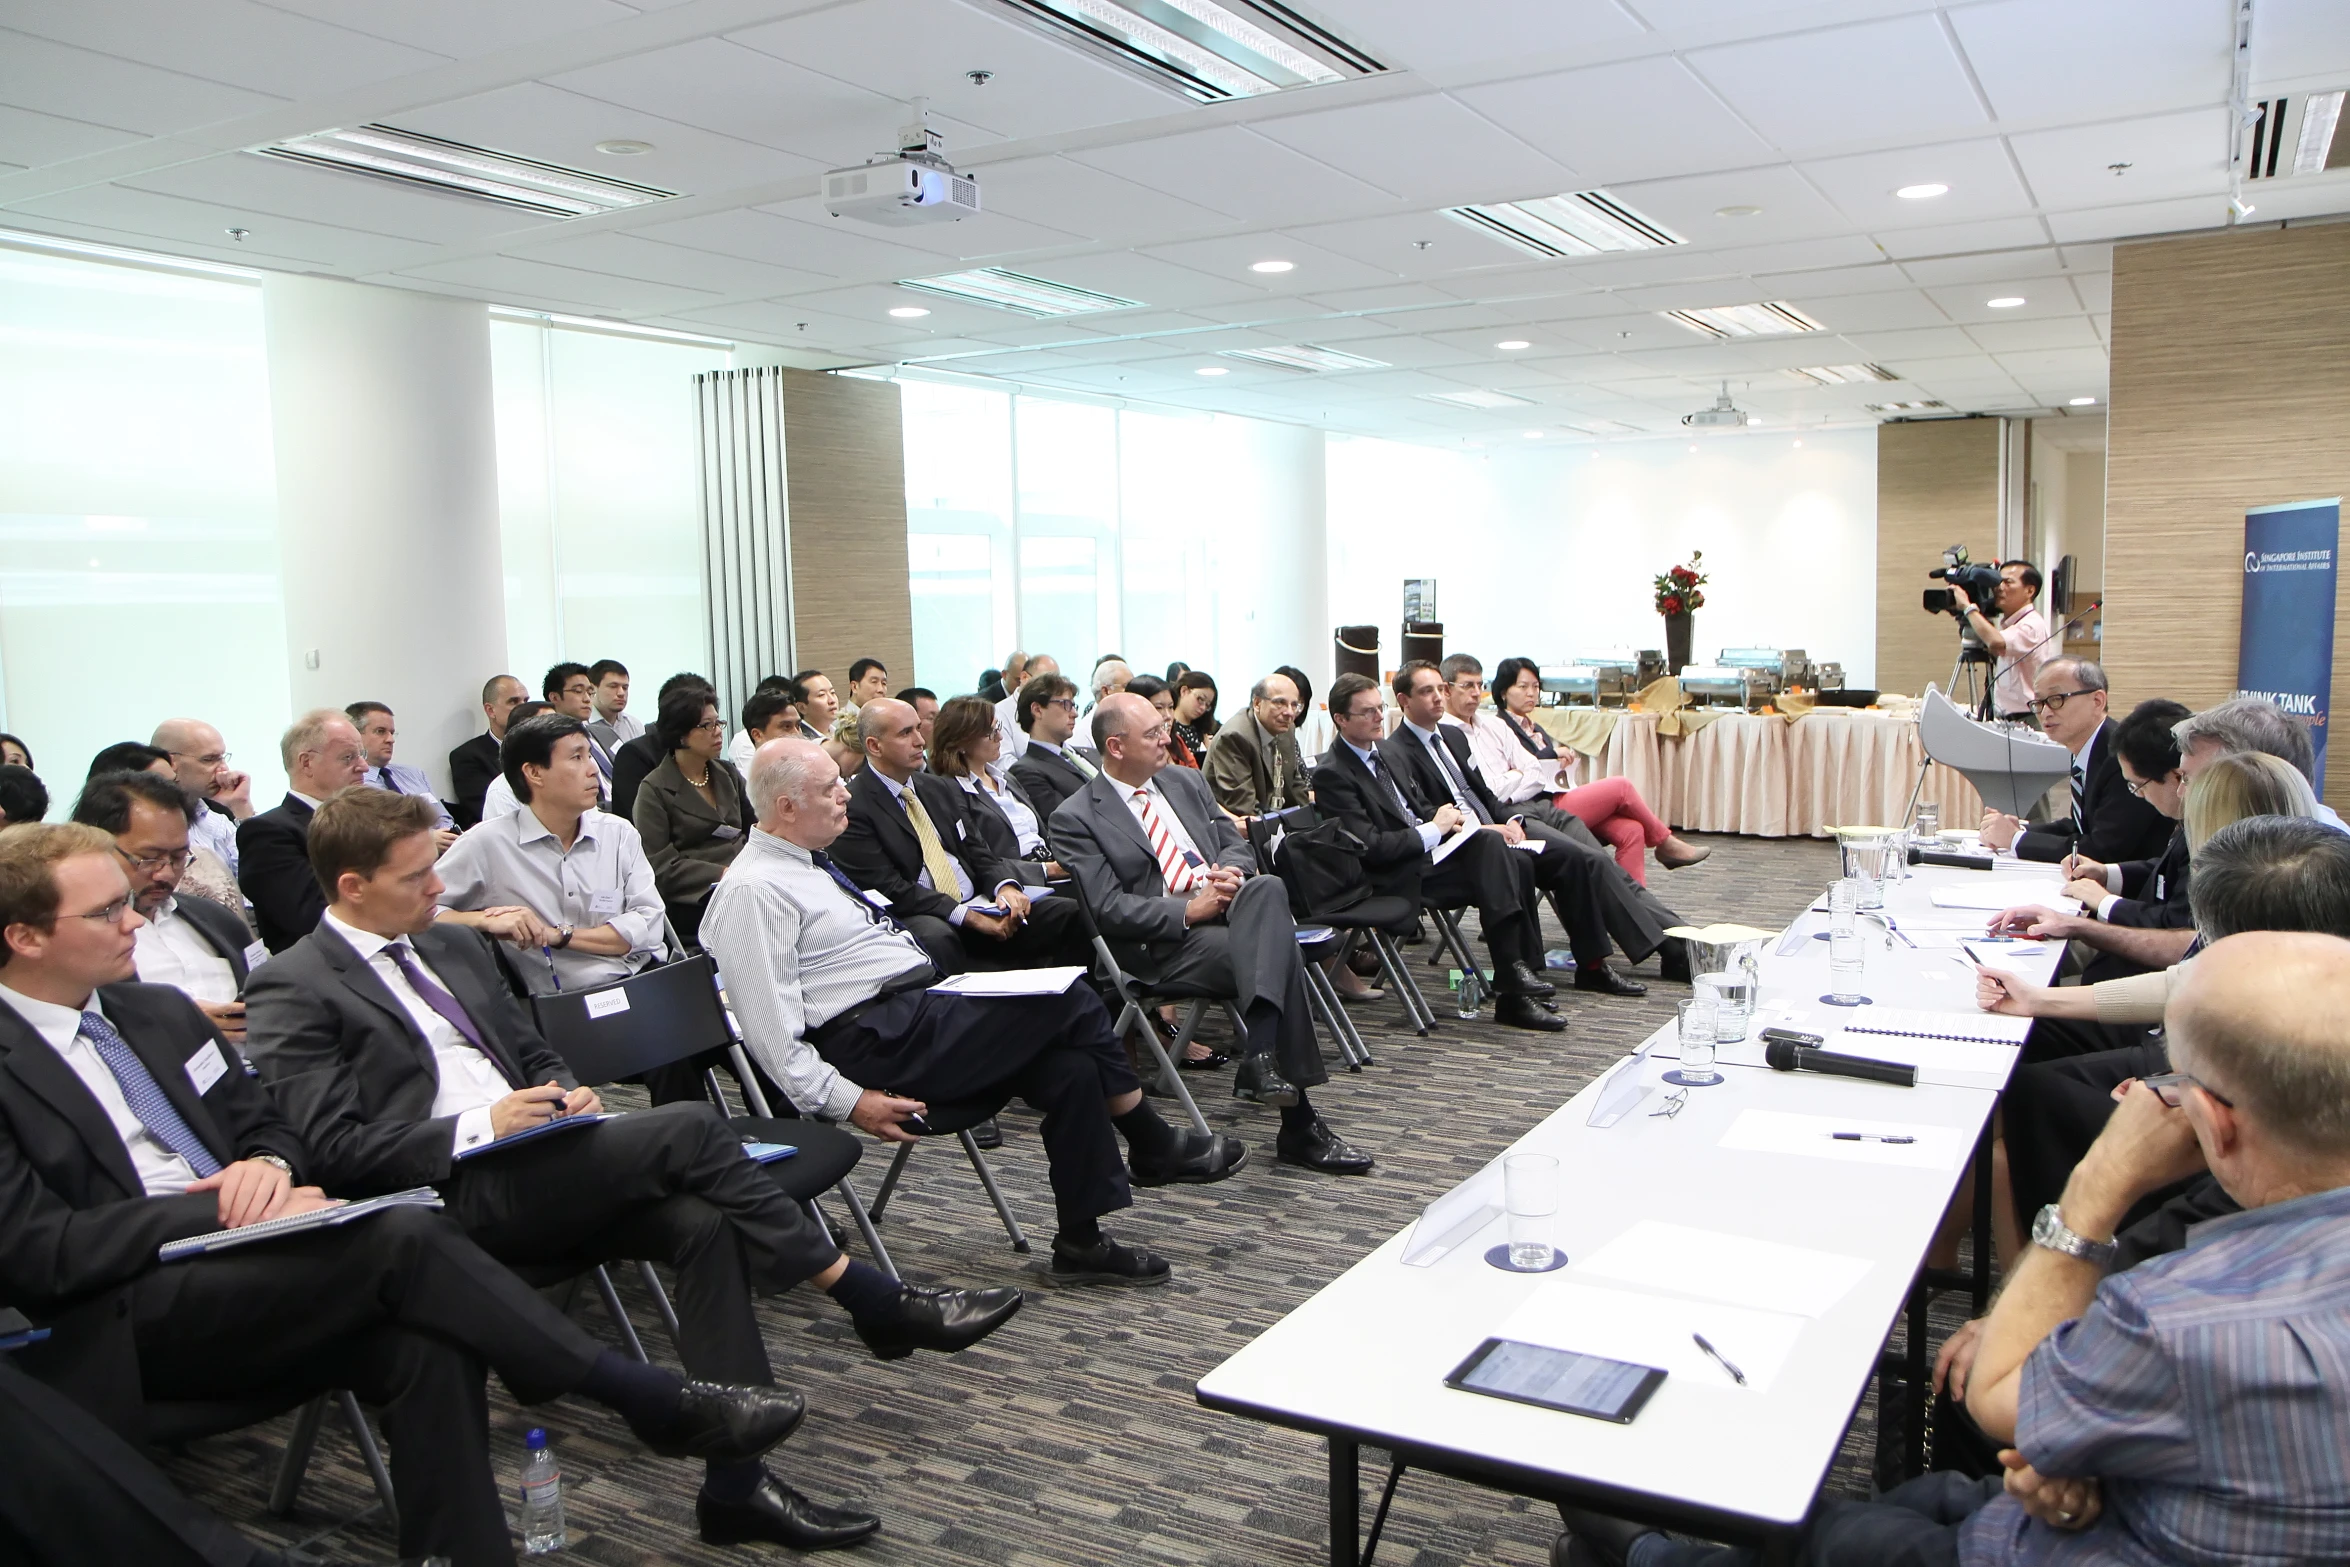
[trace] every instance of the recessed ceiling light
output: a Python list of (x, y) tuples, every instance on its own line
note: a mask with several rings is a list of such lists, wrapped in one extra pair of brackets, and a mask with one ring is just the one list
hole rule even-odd
[(1339, 350), (1305, 344), (1223, 351), (1224, 356), (1284, 369), (1307, 372), (1388, 368), (1387, 362)]
[(1803, 442), (1799, 438), (1792, 443), (1794, 448), (1799, 449), (1803, 446)]
[(569, 218), (627, 208), (674, 197), (674, 193), (376, 124), (320, 132), (252, 150), (261, 155), (442, 190), (561, 218)]
[(984, 268), (932, 278), (901, 280), (898, 286), (1018, 311), (1034, 317), (1056, 317), (1099, 311), (1133, 308), (1141, 302), (1061, 284), (1004, 269)]
[(1744, 204), (1726, 206), (1716, 209), (1715, 216), (1723, 218), (1744, 218), (1760, 215), (1763, 210), (1760, 206)]
[(1824, 330), (1824, 326), (1787, 302), (1766, 302), (1742, 305), (1660, 312), (1666, 318), (1709, 337), (1717, 338), (1804, 333)]
[(1250, 270), (1255, 273), (1266, 274), (1286, 273), (1294, 269), (1294, 263), (1286, 260), (1266, 260), (1251, 264)]
[(1543, 437), (1545, 432), (1537, 429), (1522, 431), (1523, 438), (1530, 439), (1539, 439)]
[(2077, 397), (2069, 400), (2069, 406), (2077, 407), (2094, 406), (2098, 400), (2094, 397)]
[(1684, 238), (1625, 205), (1603, 189), (1595, 189), (1549, 197), (1445, 209), (1442, 215), (1523, 251), (1548, 258), (1651, 249), (1686, 243)]
[(1949, 185), (1941, 183), (1921, 183), (1898, 188), (1895, 192), (1897, 197), (1907, 200), (1924, 200), (1942, 196), (1948, 192)]
[(1532, 400), (1503, 393), (1484, 390), (1466, 390), (1458, 392), (1423, 394), (1429, 399), (1477, 409), (1495, 409), (1517, 406), (1530, 406)]
[(1220, 366), (1203, 366), (1196, 369), (1195, 374), (1206, 377), (1216, 377), (1225, 375), (1229, 373), (1228, 367)]
[(1176, 5), (1153, 0), (1003, 0), (1032, 24), (1204, 103), (1381, 73), (1388, 68), (1342, 39), (1282, 6), (1249, 0), (1182, 0)]
[(1517, 351), (1526, 349), (1531, 346), (1529, 341), (1513, 339), (1497, 342), (1494, 346), (1498, 349), (1504, 351)]
[(2019, 307), (2027, 303), (2026, 299), (2020, 296), (2004, 296), (1991, 299), (1986, 302), (1988, 308), (2003, 309)]
[(926, 307), (910, 306), (901, 306), (889, 309), (888, 313), (891, 317), (899, 319), (916, 319), (928, 316), (931, 312)]
[(636, 140), (620, 139), (603, 141), (595, 144), (595, 151), (612, 156), (636, 156), (648, 154), (655, 150), (653, 143)]

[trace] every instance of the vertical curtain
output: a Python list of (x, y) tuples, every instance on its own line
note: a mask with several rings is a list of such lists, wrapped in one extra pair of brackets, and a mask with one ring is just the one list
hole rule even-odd
[(700, 455), (701, 564), (709, 669), (730, 725), (762, 675), (794, 671), (781, 368), (757, 367), (695, 376), (697, 437)]

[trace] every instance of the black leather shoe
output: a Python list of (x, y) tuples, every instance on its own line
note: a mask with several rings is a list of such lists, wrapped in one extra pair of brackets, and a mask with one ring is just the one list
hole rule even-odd
[[(1587, 1563), (1600, 1567), (1623, 1567), (1635, 1541), (1654, 1530), (1646, 1526), (1586, 1509), (1560, 1504), (1559, 1511), (1568, 1531), (1554, 1544), (1553, 1563), (1571, 1562), (1580, 1567)], [(1576, 1551), (1575, 1546), (1587, 1547), (1588, 1551)]]
[(1693, 975), (1692, 962), (1686, 938), (1666, 937), (1659, 946), (1660, 977), (1667, 982), (1689, 983)]
[(757, 1541), (780, 1544), (800, 1552), (844, 1548), (860, 1544), (878, 1532), (882, 1522), (872, 1514), (821, 1505), (768, 1474), (746, 1502), (721, 1502), (704, 1493), (697, 1498), (696, 1511), (702, 1541), (715, 1545), (730, 1545)]
[(1233, 1057), (1224, 1051), (1212, 1050), (1207, 1055), (1200, 1057), (1185, 1056), (1176, 1060), (1179, 1071), (1204, 1072), (1216, 1071), (1232, 1063)]
[(1494, 1014), (1495, 1021), (1503, 1026), (1538, 1032), (1563, 1032), (1567, 1026), (1563, 1018), (1546, 1009), (1535, 998), (1515, 995), (1504, 995), (1497, 998)]
[(1268, 1056), (1252, 1055), (1243, 1058), (1235, 1071), (1233, 1097), (1249, 1100), (1268, 1107), (1287, 1108), (1297, 1103), (1300, 1091), (1279, 1073)]
[(1521, 958), (1511, 962), (1507, 971), (1507, 983), (1499, 988), (1507, 993), (1520, 994), (1532, 997), (1545, 998), (1556, 994), (1556, 986)]
[(976, 1146), (985, 1151), (1000, 1149), (1004, 1141), (1002, 1130), (993, 1116), (969, 1128)]
[(1295, 1132), (1285, 1126), (1277, 1137), (1276, 1155), (1279, 1162), (1333, 1175), (1367, 1175), (1375, 1165), (1372, 1157), (1346, 1143), (1317, 1116), (1308, 1128)]
[(1640, 996), (1647, 994), (1647, 985), (1616, 972), (1605, 962), (1578, 969), (1573, 988), (1580, 991), (1624, 997)]
[(733, 1386), (688, 1380), (683, 1386), (679, 1408), (671, 1418), (653, 1429), (631, 1424), (637, 1436), (657, 1455), (731, 1462), (760, 1456), (789, 1436), (803, 1420), (807, 1408), (801, 1394), (772, 1386)]
[(919, 1348), (952, 1354), (981, 1340), (1011, 1318), (1025, 1302), (1021, 1290), (1009, 1287), (973, 1290), (945, 1289), (907, 1284), (894, 1310), (878, 1318), (852, 1318), (856, 1333), (879, 1360), (905, 1358)]
[(1210, 1184), (1227, 1178), (1247, 1162), (1246, 1144), (1218, 1133), (1203, 1134), (1187, 1128), (1178, 1133), (1178, 1149), (1164, 1162), (1130, 1159), (1130, 1176), (1134, 1186), (1155, 1187), (1171, 1184)]
[(1148, 1287), (1166, 1284), (1172, 1273), (1167, 1262), (1144, 1248), (1121, 1245), (1105, 1234), (1090, 1247), (1074, 1248), (1057, 1238), (1053, 1242), (1049, 1276), (1056, 1285), (1082, 1285), (1099, 1284), (1132, 1287)]

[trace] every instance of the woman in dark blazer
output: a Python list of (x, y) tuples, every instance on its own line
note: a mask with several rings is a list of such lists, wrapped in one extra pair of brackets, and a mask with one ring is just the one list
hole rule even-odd
[(1000, 764), (1000, 738), (992, 705), (975, 696), (958, 696), (945, 703), (935, 717), (926, 766), (933, 773), (952, 780), (986, 806), (971, 813), (989, 853), (1012, 865), (1024, 884), (1039, 885), (1061, 873), (1042, 837), (1042, 818), (1026, 792)]
[(751, 821), (743, 778), (721, 755), (727, 734), (713, 697), (704, 689), (682, 688), (661, 702), (654, 730), (665, 759), (643, 780), (631, 812), (671, 920), (683, 942), (694, 944), (707, 895), (740, 850)]

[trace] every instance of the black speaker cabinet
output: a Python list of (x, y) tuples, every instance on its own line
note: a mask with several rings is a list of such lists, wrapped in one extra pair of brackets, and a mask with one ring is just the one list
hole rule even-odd
[(1382, 678), (1379, 657), (1380, 631), (1376, 625), (1339, 626), (1334, 633), (1333, 666), (1335, 674), (1356, 673), (1377, 683)]
[(1443, 623), (1431, 621), (1405, 622), (1403, 627), (1401, 663), (1424, 659), (1430, 662), (1440, 663), (1443, 657)]

